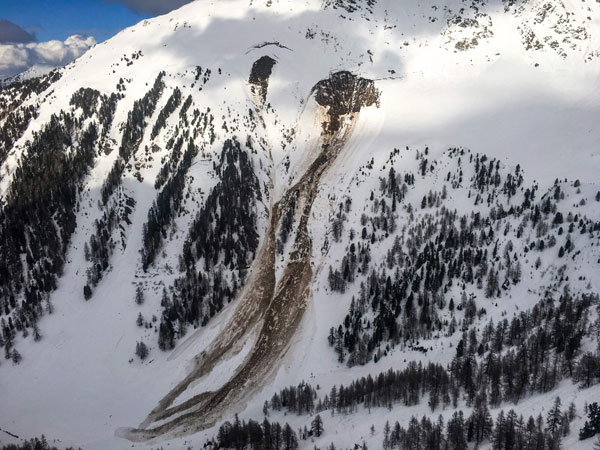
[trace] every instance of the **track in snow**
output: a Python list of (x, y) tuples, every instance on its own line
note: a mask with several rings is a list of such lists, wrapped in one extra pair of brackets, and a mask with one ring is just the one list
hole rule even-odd
[[(191, 373), (165, 396), (137, 429), (129, 428), (117, 430), (118, 435), (132, 441), (148, 441), (168, 434), (178, 436), (192, 434), (215, 425), (227, 412), (231, 405), (242, 406), (271, 379), (278, 367), (278, 362), (285, 354), (307, 308), (313, 274), (311, 265), (312, 243), (308, 229), (308, 223), (321, 178), (343, 150), (352, 133), (361, 108), (378, 103), (379, 95), (372, 81), (359, 78), (347, 72), (339, 72), (316, 84), (311, 93), (324, 112), (325, 121), (316, 151), (318, 155), (297, 183), (284, 194), (281, 200), (271, 206), (269, 225), (264, 240), (234, 314), (227, 325), (207, 350), (196, 357), (195, 366)], [(195, 381), (210, 373), (232, 350), (243, 346), (243, 341), (256, 327), (260, 327), (258, 338), (250, 352), (228, 382), (215, 391), (204, 392), (176, 406), (172, 406), (175, 401)], [(281, 278), (277, 281), (275, 272), (276, 240), (282, 213), (290, 204), (294, 197), (301, 212), (291, 253)], [(261, 79), (258, 103), (264, 103), (265, 80)]]

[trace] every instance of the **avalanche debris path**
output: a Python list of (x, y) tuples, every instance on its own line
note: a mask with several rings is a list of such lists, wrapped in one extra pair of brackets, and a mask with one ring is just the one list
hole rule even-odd
[[(116, 431), (119, 436), (138, 442), (152, 440), (167, 434), (175, 436), (189, 435), (213, 426), (234, 406), (239, 409), (271, 379), (278, 367), (278, 362), (286, 353), (308, 305), (313, 272), (311, 265), (312, 245), (308, 227), (313, 204), (317, 196), (321, 178), (343, 150), (352, 134), (361, 108), (379, 103), (379, 94), (372, 81), (357, 77), (349, 72), (338, 72), (315, 85), (311, 92), (320, 106), (325, 119), (316, 151), (317, 156), (297, 183), (284, 194), (281, 200), (271, 206), (270, 221), (264, 240), (234, 314), (229, 323), (206, 351), (196, 357), (195, 366), (189, 375), (165, 396), (138, 429), (126, 428)], [(206, 375), (236, 349), (257, 326), (261, 328), (254, 346), (229, 381), (216, 391), (204, 392), (176, 406), (171, 405), (195, 381)], [(281, 278), (276, 280), (275, 260), (276, 256), (276, 238), (282, 214), (293, 202), (300, 214), (292, 250)], [(255, 97), (263, 104), (272, 67), (271, 61), (262, 60), (271, 66), (256, 77), (253, 69), (250, 81), (258, 87)]]

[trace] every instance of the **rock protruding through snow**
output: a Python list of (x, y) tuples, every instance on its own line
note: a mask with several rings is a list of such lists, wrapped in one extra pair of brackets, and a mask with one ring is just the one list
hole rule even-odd
[(274, 59), (268, 56), (264, 56), (255, 61), (250, 74), (249, 81), (252, 93), (258, 96), (263, 104), (266, 101), (269, 79), (272, 73), (273, 68), (277, 62)]
[(328, 108), (328, 112), (329, 120), (323, 123), (323, 130), (329, 133), (334, 133), (338, 131), (341, 125), (340, 121), (340, 117), (348, 114), (358, 113), (362, 108), (374, 105), (379, 103), (380, 94), (373, 81), (359, 77), (347, 71), (342, 71), (331, 74), (329, 78), (318, 82), (313, 89), (317, 103), (323, 107)]

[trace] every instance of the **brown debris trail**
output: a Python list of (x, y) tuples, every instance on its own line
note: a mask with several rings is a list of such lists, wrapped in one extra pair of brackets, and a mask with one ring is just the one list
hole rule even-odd
[[(360, 109), (378, 103), (379, 94), (372, 81), (359, 78), (348, 72), (338, 72), (316, 85), (311, 92), (320, 106), (327, 109), (318, 155), (297, 184), (290, 188), (279, 202), (271, 207), (270, 221), (261, 249), (254, 262), (252, 272), (243, 291), (237, 308), (229, 323), (206, 351), (196, 357), (193, 371), (163, 398), (138, 429), (120, 429), (117, 434), (132, 441), (148, 441), (167, 434), (179, 436), (191, 434), (213, 426), (234, 406), (238, 409), (266, 384), (278, 368), (278, 361), (285, 355), (307, 307), (313, 275), (311, 266), (312, 244), (308, 229), (308, 223), (321, 178), (342, 150), (352, 134)], [(253, 348), (229, 381), (217, 390), (200, 394), (176, 406), (170, 406), (192, 383), (207, 374), (229, 354), (257, 326), (261, 328)], [(275, 280), (276, 238), (280, 223), (281, 211), (290, 206), (293, 197), (297, 199), (296, 204), (301, 212), (291, 253), (280, 280)], [(260, 79), (259, 86), (266, 89), (267, 81)]]

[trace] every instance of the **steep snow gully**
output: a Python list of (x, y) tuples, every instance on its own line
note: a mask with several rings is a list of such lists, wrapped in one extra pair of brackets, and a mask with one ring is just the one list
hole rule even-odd
[[(379, 92), (373, 81), (361, 78), (349, 72), (344, 71), (331, 74), (329, 78), (318, 82), (310, 92), (319, 107), (316, 113), (324, 118), (316, 149), (311, 149), (317, 156), (296, 184), (286, 191), (280, 200), (270, 206), (270, 222), (261, 248), (252, 268), (251, 275), (230, 321), (206, 350), (196, 357), (194, 367), (190, 374), (166, 395), (138, 428), (124, 428), (117, 431), (118, 435), (132, 441), (149, 441), (166, 435), (179, 436), (191, 434), (215, 425), (233, 405), (239, 408), (271, 378), (277, 368), (277, 363), (287, 351), (308, 304), (313, 273), (311, 265), (312, 243), (308, 228), (308, 223), (321, 178), (343, 150), (353, 132), (354, 126), (362, 108), (379, 104)], [(256, 331), (257, 338), (252, 349), (230, 379), (218, 390), (201, 393), (178, 405), (173, 404), (193, 383), (209, 373), (235, 348), (239, 348)], [(275, 268), (276, 250), (276, 238), (283, 212), (294, 207), (299, 226), (282, 276), (277, 281)], [(263, 107), (274, 60), (264, 57), (254, 63), (249, 83), (259, 108)]]

